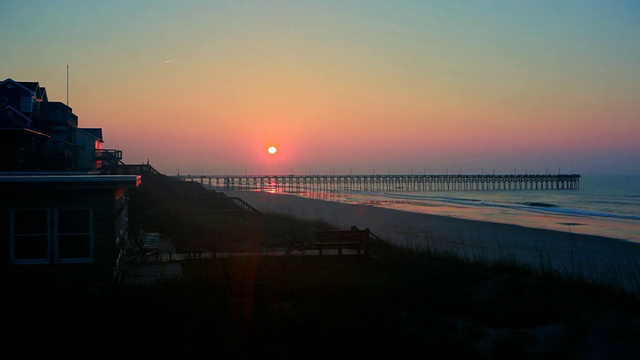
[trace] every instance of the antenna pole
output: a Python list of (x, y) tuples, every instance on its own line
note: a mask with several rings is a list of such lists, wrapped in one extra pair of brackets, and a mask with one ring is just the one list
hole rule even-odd
[(69, 106), (69, 65), (67, 65), (67, 80), (66, 78), (67, 82), (67, 106)]

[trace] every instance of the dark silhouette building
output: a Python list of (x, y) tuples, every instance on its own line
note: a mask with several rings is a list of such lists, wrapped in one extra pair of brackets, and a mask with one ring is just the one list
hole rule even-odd
[(69, 106), (61, 102), (49, 101), (45, 88), (40, 86), (38, 82), (20, 82), (9, 78), (0, 82), (0, 151), (2, 155), (0, 162), (0, 171), (38, 171), (42, 170), (53, 171), (104, 171), (121, 163), (122, 152), (114, 149), (103, 149), (102, 128), (80, 128), (78, 118)]
[(78, 128), (78, 118), (67, 104), (49, 101), (45, 89), (36, 82), (22, 82), (6, 79), (0, 83), (0, 191), (2, 198), (0, 203), (0, 273), (6, 285), (51, 286), (111, 286), (119, 281), (124, 271), (126, 251), (128, 247), (128, 221), (127, 190), (139, 186), (142, 175), (128, 174), (112, 175), (109, 169), (121, 163), (122, 153), (118, 150), (102, 149), (102, 128)]

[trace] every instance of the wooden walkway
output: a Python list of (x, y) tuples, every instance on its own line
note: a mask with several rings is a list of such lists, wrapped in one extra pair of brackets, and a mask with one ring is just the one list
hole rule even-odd
[[(197, 253), (176, 253), (160, 251), (159, 258), (153, 257), (147, 257), (142, 260), (137, 256), (131, 256), (129, 261), (127, 262), (123, 280), (123, 285), (149, 285), (179, 279), (183, 276), (181, 263), (184, 261), (194, 261), (206, 259), (240, 257), (271, 256), (279, 256), (283, 257), (294, 256), (316, 256), (320, 255), (319, 251), (315, 249), (305, 249), (304, 253), (297, 251), (290, 251), (286, 248), (275, 248), (254, 252), (216, 252), (218, 253), (204, 251)], [(333, 255), (340, 256), (358, 255), (356, 250), (343, 249), (341, 255), (337, 249), (325, 249), (322, 253), (323, 256)]]

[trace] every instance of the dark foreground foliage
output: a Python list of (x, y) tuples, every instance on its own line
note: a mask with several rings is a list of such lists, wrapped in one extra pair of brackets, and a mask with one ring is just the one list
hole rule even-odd
[(77, 289), (60, 289), (44, 293), (24, 291), (4, 300), (2, 326), (3, 358), (27, 357), (48, 358), (115, 358), (125, 354), (152, 358), (210, 356), (249, 358), (272, 356), (282, 358), (332, 356), (341, 358), (349, 354), (364, 356), (391, 354), (396, 358), (408, 358), (417, 353), (434, 358), (503, 358), (626, 359), (637, 358), (640, 334), (640, 309), (638, 299), (603, 288), (539, 276), (520, 269), (473, 264), (453, 258), (429, 255), (405, 254), (391, 261), (355, 256), (310, 256), (222, 258), (184, 262), (184, 279), (150, 286), (121, 286), (108, 297)]
[[(34, 289), (27, 284), (2, 295), (0, 326), (0, 358), (183, 358), (208, 357), (250, 359), (266, 357), (285, 358), (323, 358), (372, 357), (458, 359), (636, 359), (640, 351), (640, 299), (605, 287), (564, 280), (551, 275), (537, 274), (512, 264), (494, 265), (474, 263), (451, 256), (389, 248), (385, 256), (323, 256), (237, 257), (182, 261), (183, 278), (150, 285), (121, 285), (109, 293), (83, 288)], [(180, 247), (204, 246), (223, 251), (242, 251), (284, 246), (276, 235), (285, 231), (299, 240), (314, 230), (331, 226), (279, 215), (247, 216), (219, 195), (211, 195), (196, 184), (187, 185), (142, 178), (145, 185), (131, 195), (131, 226), (170, 234)]]

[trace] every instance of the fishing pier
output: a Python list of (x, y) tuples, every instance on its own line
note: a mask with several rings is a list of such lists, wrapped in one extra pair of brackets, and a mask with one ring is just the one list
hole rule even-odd
[(243, 175), (176, 175), (179, 180), (198, 182), (202, 184), (225, 189), (246, 191), (250, 190), (295, 192), (308, 191), (422, 191), (521, 190), (572, 190), (579, 189), (580, 174), (496, 175), (491, 175)]

